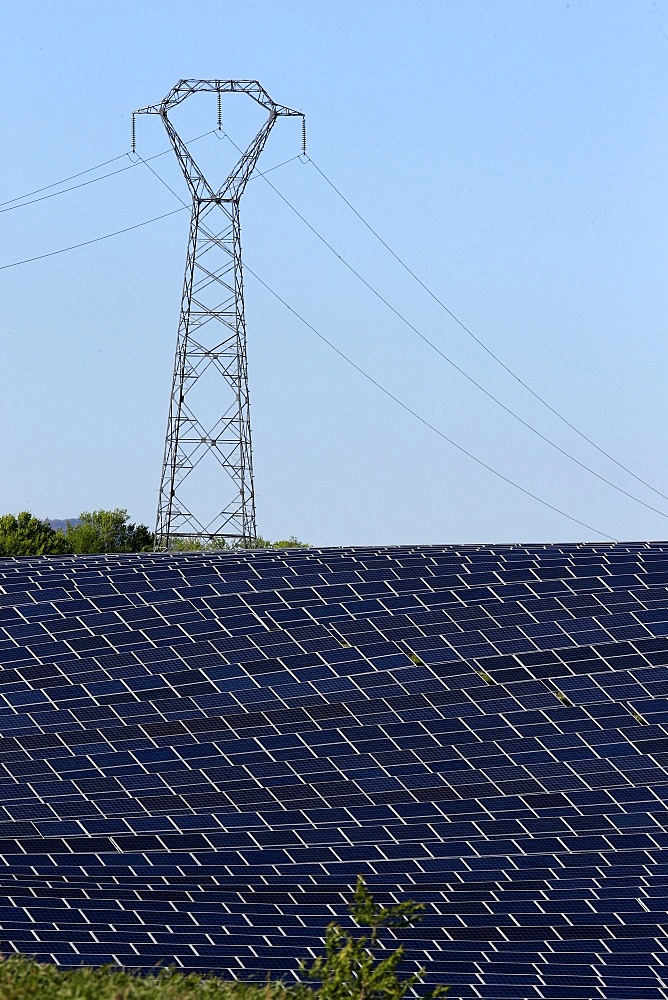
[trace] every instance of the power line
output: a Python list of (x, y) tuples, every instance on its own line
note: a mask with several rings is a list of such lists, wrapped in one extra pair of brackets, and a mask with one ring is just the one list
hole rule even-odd
[(249, 180), (253, 180), (259, 177), (266, 177), (266, 175), (301, 158), (301, 154), (297, 154), (264, 171), (255, 170), (249, 179)]
[[(18, 209), (73, 191), (132, 169), (139, 165), (139, 161), (135, 161), (123, 167), (75, 185), (26, 201), (24, 199), (29, 198), (31, 194), (35, 194), (53, 187), (58, 187), (67, 181), (100, 168), (105, 165), (131, 155), (129, 152), (104, 163), (56, 183), (40, 189), (29, 194), (12, 199), (7, 202), (0, 203), (0, 214)], [(211, 134), (215, 130), (210, 130), (190, 140), (186, 144), (187, 146)], [(145, 159), (149, 160), (156, 159), (165, 155), (172, 150), (164, 150)], [(20, 204), (11, 204), (19, 200)]]
[[(599, 480), (618, 492), (649, 510), (663, 517), (668, 517), (667, 513), (646, 502), (597, 472), (544, 434), (504, 403), (447, 355), (412, 323), (395, 307), (343, 257), (279, 190), (271, 181), (264, 178), (271, 188), (291, 210), (307, 227), (354, 276), (399, 319), (415, 334), (470, 383), (487, 397), (540, 439), (562, 455)], [(226, 136), (232, 144), (237, 146), (230, 137)]]
[[(360, 374), (403, 409), (425, 426), (482, 467), (527, 496), (571, 521), (612, 541), (618, 541), (614, 537), (566, 512), (525, 488), (476, 456), (436, 427), (396, 396), (346, 355), (314, 327), (256, 274), (250, 267), (246, 266), (246, 270), (276, 298), (287, 309), (320, 339)], [(7, 269), (73, 251), (151, 224), (183, 211), (186, 206), (178, 195), (150, 166), (149, 169), (156, 177), (181, 203), (181, 207), (153, 218), (93, 239), (53, 251), (0, 266), (0, 270)], [(440, 354), (440, 350), (433, 345), (417, 330), (359, 274), (348, 263), (308, 222), (287, 200), (271, 182), (267, 180), (271, 187), (328, 248), (378, 297), (422, 338)], [(649, 505), (627, 493), (583, 465), (577, 459), (573, 459), (578, 464), (609, 485), (645, 506)], [(480, 389), (506, 409), (509, 409), (489, 393), (462, 370), (458, 369)], [(298, 158), (293, 157), (263, 172), (257, 172), (260, 177)], [(147, 160), (156, 158), (164, 153), (145, 159), (140, 157), (138, 161), (148, 166)], [(98, 168), (91, 168), (72, 177), (79, 176)], [(457, 367), (447, 356), (442, 355), (453, 367)], [(540, 432), (526, 425), (541, 436)], [(664, 514), (656, 509), (655, 513)], [(550, 439), (544, 438), (551, 445)], [(524, 424), (522, 419), (513, 413)], [(123, 158), (119, 156), (115, 160)], [(559, 450), (558, 446), (552, 445)], [(569, 457), (568, 453), (562, 452)]]
[[(142, 162), (153, 175), (184, 207), (189, 207), (185, 201), (180, 196), (153, 168), (149, 166), (148, 160), (153, 158), (142, 159), (139, 154), (135, 154), (139, 156), (139, 161)], [(269, 168), (265, 171), (261, 171), (255, 170), (249, 179), (250, 180), (256, 179), (259, 176), (264, 178), (267, 174), (301, 158), (299, 154)]]
[(640, 477), (594, 441), (569, 420), (528, 384), (479, 338), (427, 285), (390, 246), (351, 203), (317, 164), (308, 156), (307, 160), (362, 223), (404, 269), (455, 322), (471, 338), (520, 385), (563, 423), (596, 450), (638, 482), (667, 501), (668, 496)]
[[(638, 482), (667, 501), (668, 496), (640, 477), (591, 439), (536, 392), (464, 324), (389, 245), (352, 204), (311, 157), (305, 158), (362, 223), (404, 269), (461, 328), (520, 385), (585, 441)], [(498, 405), (553, 448), (607, 485), (650, 510), (663, 516), (668, 515), (620, 487), (595, 471), (544, 435), (498, 399), (451, 359), (406, 319), (350, 265), (272, 184), (268, 182), (275, 192), (301, 220), (356, 277), (424, 341), (449, 364)], [(53, 183), (0, 203), (0, 213), (14, 210), (97, 182), (167, 154), (171, 150), (165, 150), (150, 157), (142, 158), (129, 165), (77, 185), (29, 201), (25, 199), (99, 169), (130, 155), (124, 153)], [(101, 237), (45, 254), (0, 266), (0, 270), (6, 269), (64, 253), (123, 233), (166, 217), (159, 216), (153, 219)], [(293, 157), (263, 172), (256, 172), (253, 176), (263, 176), (300, 157)], [(194, 142), (210, 134), (217, 134), (217, 130), (210, 130), (186, 143)], [(236, 145), (227, 134), (222, 133), (232, 144)]]
[(183, 211), (183, 207), (174, 210), (153, 218), (130, 226), (114, 232), (103, 235), (99, 237), (37, 256), (17, 261), (4, 265), (0, 265), (0, 270), (8, 269), (36, 261), (45, 259), (100, 242), (105, 240), (128, 232), (148, 225)]
[(53, 183), (8, 200), (0, 202), (0, 207), (10, 204), (17, 201), (21, 201), (25, 198), (29, 198), (41, 192), (61, 185), (86, 174), (102, 168), (127, 156), (127, 152), (116, 156), (97, 165), (86, 169)]
[[(148, 161), (139, 157), (140, 160), (160, 183), (179, 201), (184, 208), (189, 208), (188, 204), (181, 197), (149, 164)], [(299, 158), (299, 154), (270, 168), (263, 172), (255, 171), (249, 180), (251, 180), (258, 176), (263, 176), (268, 173), (294, 161)], [(210, 237), (215, 239), (216, 238), (202, 226), (203, 231)]]
[[(6, 207), (0, 207), (0, 213), (10, 212), (63, 194), (93, 184), (131, 169), (137, 165), (135, 162), (118, 169), (69, 187), (46, 194), (27, 201), (23, 201), (19, 204), (11, 204)], [(128, 157), (131, 154), (123, 154)], [(165, 155), (161, 153), (156, 155)]]
[[(358, 365), (311, 324), (290, 305), (246, 264), (244, 268), (291, 313), (321, 340), (366, 379), (397, 404), (421, 423), (479, 465), (532, 499), (579, 525), (612, 541), (618, 541), (614, 537), (591, 525), (571, 515), (523, 487), (488, 464), (451, 438), (423, 417)], [(147, 162), (148, 169), (181, 203), (185, 209), (186, 204), (174, 190), (157, 173)], [(215, 239), (214, 235), (203, 228), (204, 233)]]
[(383, 385), (335, 345), (290, 305), (255, 272), (246, 264), (245, 269), (295, 317), (348, 364), (384, 394), (421, 423), (477, 464), (525, 495), (571, 521), (613, 542), (619, 541), (600, 529), (588, 524), (527, 489), (493, 467), (448, 436)]
[[(88, 246), (142, 227), (146, 226), (182, 211), (183, 207), (153, 218), (93, 239), (33, 257), (16, 261), (0, 266), (1, 271), (69, 252), (83, 247)], [(154, 176), (179, 200), (184, 208), (188, 206), (183, 202), (175, 191), (150, 167), (149, 168)], [(281, 167), (300, 157), (296, 156), (267, 169), (264, 173), (268, 173)], [(148, 160), (156, 158), (169, 151), (144, 159), (140, 158), (133, 166), (137, 166), (142, 163), (148, 166)]]

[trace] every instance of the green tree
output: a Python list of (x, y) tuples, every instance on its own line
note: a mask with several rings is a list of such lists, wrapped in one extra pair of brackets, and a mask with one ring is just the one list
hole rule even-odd
[(19, 556), (36, 556), (56, 554), (65, 554), (73, 552), (66, 538), (61, 532), (56, 532), (46, 520), (40, 520), (25, 510), (16, 516), (10, 513), (0, 517), (0, 556), (8, 557)]
[[(400, 945), (385, 958), (376, 957), (381, 943), (380, 936), (382, 929), (410, 927), (419, 922), (424, 904), (408, 901), (386, 907), (376, 902), (367, 888), (363, 876), (358, 876), (354, 899), (348, 910), (357, 925), (371, 928), (371, 934), (357, 937), (336, 923), (329, 924), (326, 931), (324, 955), (317, 958), (310, 964), (301, 962), (301, 970), (308, 978), (322, 983), (317, 992), (318, 1000), (401, 1000), (423, 980), (427, 970), (420, 968), (416, 973), (401, 977), (397, 971), (405, 953), (404, 945)], [(436, 986), (423, 998), (437, 998), (447, 992), (448, 987)]]
[(146, 525), (142, 524), (137, 525), (131, 524), (127, 526), (127, 540), (126, 544), (129, 546), (125, 551), (140, 552), (152, 551), (154, 547), (155, 536)]
[[(278, 549), (296, 547), (309, 547), (308, 544), (300, 541), (293, 535), (288, 539), (273, 541), (267, 539), (262, 536), (258, 535), (253, 544), (249, 547), (256, 548), (269, 548)], [(246, 547), (241, 543), (236, 543), (231, 547), (242, 549)]]
[(67, 543), (70, 547), (70, 551), (77, 554), (93, 554), (102, 551), (99, 535), (94, 526), (87, 524), (74, 524), (68, 523), (65, 532), (63, 533)]
[[(173, 551), (199, 551), (242, 550), (247, 547), (241, 541), (231, 542), (223, 538), (216, 538), (209, 541), (203, 541), (196, 536), (177, 538), (170, 540), (169, 548)], [(309, 547), (307, 543), (301, 542), (294, 536), (286, 539), (273, 542), (261, 536), (257, 536), (254, 542), (248, 547), (255, 548), (279, 549), (297, 547)]]
[(65, 536), (73, 552), (80, 554), (147, 551), (152, 550), (154, 537), (145, 525), (130, 524), (127, 510), (118, 508), (113, 510), (96, 510), (92, 512), (82, 511), (77, 524), (68, 523)]
[(307, 543), (300, 541), (294, 535), (287, 539), (278, 540), (273, 542), (269, 542), (267, 546), (277, 549), (300, 547), (309, 547)]
[(169, 546), (169, 550), (178, 552), (193, 551), (201, 551), (211, 549), (225, 549), (229, 548), (225, 540), (221, 540), (218, 544), (213, 543), (207, 544), (193, 535), (192, 537), (182, 537), (170, 539)]

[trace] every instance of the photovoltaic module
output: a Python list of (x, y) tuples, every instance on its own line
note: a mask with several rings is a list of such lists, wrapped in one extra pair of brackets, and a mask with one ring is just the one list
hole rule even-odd
[(299, 961), (321, 953), (324, 928), (333, 919), (348, 921), (346, 908), (359, 873), (380, 900), (425, 902), (425, 919), (405, 935), (407, 972), (424, 963), (428, 982), (451, 984), (449, 997), (522, 1000), (668, 1000), (668, 543), (380, 547), (52, 557), (0, 560), (0, 952), (29, 954), (64, 966), (113, 963), (147, 970), (161, 964), (255, 980), (297, 977)]

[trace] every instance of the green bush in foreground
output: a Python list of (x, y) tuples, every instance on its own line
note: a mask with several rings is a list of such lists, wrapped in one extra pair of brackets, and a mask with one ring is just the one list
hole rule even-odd
[[(406, 951), (402, 944), (388, 954), (380, 939), (381, 929), (411, 927), (420, 921), (424, 905), (411, 900), (386, 907), (376, 902), (367, 888), (363, 876), (358, 876), (354, 899), (348, 910), (358, 926), (371, 928), (370, 935), (357, 936), (345, 930), (338, 923), (330, 923), (326, 930), (325, 954), (311, 963), (301, 962), (301, 973), (321, 984), (317, 994), (318, 1000), (401, 1000), (423, 980), (427, 970), (421, 968), (414, 974), (401, 977), (397, 971)], [(438, 985), (427, 993), (422, 1000), (435, 1000), (447, 993), (448, 987)], [(387, 957), (381, 958), (375, 954), (381, 947)]]
[(0, 1000), (278, 1000), (287, 993), (280, 985), (269, 984), (265, 986), (253, 985), (201, 975), (180, 973), (173, 970), (163, 970), (155, 974), (139, 975), (112, 967), (94, 968), (85, 967), (65, 970), (50, 964), (42, 964), (22, 956), (13, 956), (0, 961)]

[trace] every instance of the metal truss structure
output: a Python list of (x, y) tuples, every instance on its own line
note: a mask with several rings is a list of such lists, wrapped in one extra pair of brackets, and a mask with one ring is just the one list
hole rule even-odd
[[(279, 116), (305, 116), (301, 113), (275, 103), (257, 81), (227, 80), (181, 80), (160, 103), (140, 109), (133, 114), (159, 114), (192, 195), (192, 210), (156, 523), (156, 548), (164, 549), (180, 537), (208, 542), (218, 540), (252, 547), (256, 537), (256, 528), (239, 212), (239, 201), (275, 123)], [(268, 118), (218, 190), (211, 187), (169, 118), (169, 112), (191, 95), (203, 92), (217, 94), (219, 128), (222, 93), (245, 93), (268, 112)]]

